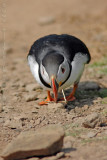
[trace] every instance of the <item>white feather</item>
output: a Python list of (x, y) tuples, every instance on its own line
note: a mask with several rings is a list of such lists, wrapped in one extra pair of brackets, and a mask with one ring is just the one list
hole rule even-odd
[(45, 87), (42, 83), (39, 77), (38, 70), (39, 70), (39, 66), (34, 57), (30, 55), (28, 57), (28, 63), (30, 67), (30, 69), (34, 77), (39, 84), (44, 88), (49, 90), (49, 88)]
[(80, 82), (79, 81), (84, 70), (85, 63), (87, 62), (87, 56), (81, 53), (77, 53), (74, 58), (72, 62), (71, 63), (72, 68), (70, 77), (69, 78), (60, 88), (60, 89), (64, 89), (70, 86), (76, 82)]

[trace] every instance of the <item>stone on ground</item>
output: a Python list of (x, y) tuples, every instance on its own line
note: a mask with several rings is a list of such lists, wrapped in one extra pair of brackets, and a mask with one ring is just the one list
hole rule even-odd
[(97, 134), (97, 133), (93, 131), (93, 133), (91, 130), (90, 132), (83, 134), (80, 136), (81, 138), (86, 139), (95, 137)]
[(79, 86), (79, 89), (82, 89), (80, 88), (87, 90), (96, 90), (100, 89), (100, 87), (98, 83), (94, 82), (81, 82)]
[(91, 114), (86, 116), (84, 120), (83, 125), (85, 128), (94, 128), (95, 126), (101, 122), (101, 118), (99, 114), (97, 113), (93, 113)]
[(49, 110), (50, 108), (53, 109), (64, 108), (64, 104), (57, 102), (59, 103), (56, 103), (52, 102), (54, 103), (49, 103), (48, 106)]
[(23, 132), (15, 139), (9, 144), (7, 146), (4, 151), (2, 155), (2, 158), (4, 158), (4, 160), (13, 160), (19, 159), (36, 156), (45, 156), (52, 155), (56, 153), (61, 150), (61, 149), (63, 145), (64, 132), (62, 127), (58, 125), (49, 125), (45, 127), (43, 127), (41, 128), (36, 131), (29, 131)]
[(35, 157), (31, 158), (27, 159), (29, 160), (39, 160), (39, 158)]
[(24, 97), (26, 101), (27, 102), (36, 100), (37, 96), (37, 94), (35, 93), (30, 93), (32, 94), (28, 94), (24, 95)]
[(55, 17), (51, 16), (46, 16), (48, 17), (40, 17), (38, 21), (39, 25), (46, 25), (51, 24), (55, 22)]
[(39, 88), (41, 88), (39, 84), (35, 83), (34, 84), (30, 84), (26, 85), (26, 89), (25, 87), (26, 91), (30, 92), (33, 91), (34, 91)]
[(3, 110), (3, 107), (0, 103), (0, 114)]

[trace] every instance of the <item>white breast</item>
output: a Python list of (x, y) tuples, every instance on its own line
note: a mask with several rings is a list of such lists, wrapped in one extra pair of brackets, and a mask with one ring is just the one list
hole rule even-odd
[(39, 77), (38, 70), (39, 70), (39, 66), (34, 57), (30, 55), (28, 57), (28, 63), (30, 67), (30, 69), (34, 77), (39, 84), (44, 88), (49, 90), (49, 88), (45, 87), (42, 83)]
[(80, 79), (84, 70), (85, 65), (87, 61), (87, 56), (83, 54), (79, 53), (78, 52), (71, 63), (72, 68), (70, 77), (69, 78), (65, 83), (64, 85), (60, 87), (60, 89), (64, 89), (70, 86), (76, 82), (79, 82)]

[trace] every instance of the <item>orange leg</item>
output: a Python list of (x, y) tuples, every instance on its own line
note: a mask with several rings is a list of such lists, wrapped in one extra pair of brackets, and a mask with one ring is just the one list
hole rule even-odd
[(78, 86), (78, 84), (74, 84), (73, 90), (72, 91), (70, 95), (66, 97), (67, 101), (71, 101), (75, 100), (75, 99), (74, 95), (76, 90)]
[(47, 99), (46, 100), (39, 103), (39, 105), (42, 105), (49, 104), (47, 103), (55, 100), (51, 97), (50, 92), (51, 91), (47, 91)]
[[(74, 84), (73, 90), (72, 91), (70, 95), (66, 97), (67, 102), (68, 101), (72, 101), (76, 99), (75, 98), (74, 95), (76, 90), (78, 86), (78, 84)], [(64, 98), (59, 99), (62, 100), (64, 100)]]

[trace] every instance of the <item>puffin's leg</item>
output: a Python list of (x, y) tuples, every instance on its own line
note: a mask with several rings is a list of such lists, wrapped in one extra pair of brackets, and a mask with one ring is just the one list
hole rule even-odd
[(75, 100), (75, 99), (74, 95), (76, 90), (78, 86), (78, 83), (76, 83), (76, 85), (75, 83), (72, 91), (70, 95), (66, 97), (67, 101), (71, 101)]
[(50, 92), (51, 91), (47, 91), (47, 99), (46, 100), (39, 103), (39, 105), (44, 105), (49, 103), (47, 102), (53, 101), (55, 100), (51, 97)]
[(51, 97), (50, 92), (51, 91), (47, 91), (47, 99), (46, 99), (48, 102), (53, 101), (55, 100)]
[[(76, 85), (75, 83), (72, 91), (70, 95), (66, 97), (67, 102), (68, 101), (72, 101), (76, 99), (75, 98), (74, 95), (76, 90), (78, 86), (78, 83), (76, 83)], [(58, 99), (62, 101), (62, 100), (66, 100), (64, 98), (60, 98), (62, 99)]]

